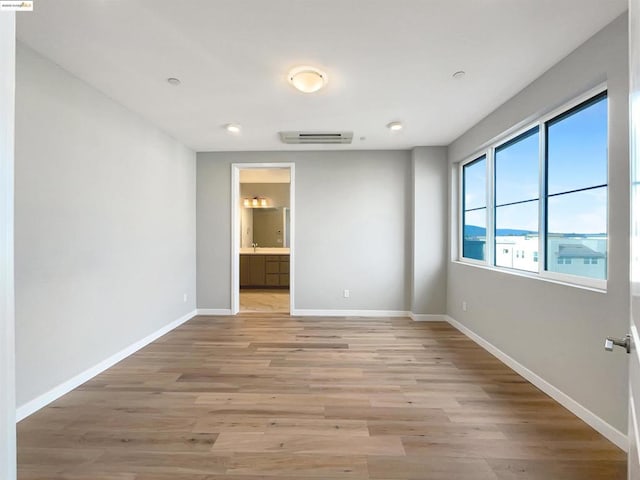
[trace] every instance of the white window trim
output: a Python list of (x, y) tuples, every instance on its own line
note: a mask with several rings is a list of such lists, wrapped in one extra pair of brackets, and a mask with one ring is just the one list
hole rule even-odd
[[(483, 261), (475, 259), (463, 257), (464, 252), (463, 248), (464, 226), (464, 205), (463, 190), (464, 178), (463, 167), (468, 164), (478, 161), (484, 156), (487, 163), (489, 161), (488, 152), (485, 151), (469, 157), (459, 164), (458, 185), (458, 189), (459, 193), (458, 198), (458, 260), (463, 262), (480, 266), (487, 266), (487, 259)], [(490, 199), (488, 190), (487, 192), (486, 204), (487, 214), (487, 221), (486, 230), (489, 230), (488, 218), (489, 204)], [(485, 256), (488, 257), (488, 251)]]
[[(586, 277), (574, 277), (580, 281), (574, 281), (570, 275), (560, 275), (542, 276), (535, 272), (491, 266), (483, 263), (470, 262), (466, 260), (454, 260), (453, 263), (467, 267), (473, 268), (477, 268), (503, 274), (527, 278), (548, 283), (586, 290), (599, 293), (607, 293), (606, 286), (602, 287), (598, 282), (605, 282), (594, 279), (590, 279)], [(589, 280), (593, 280), (593, 284), (589, 285), (590, 282), (579, 282), (584, 279)], [(555, 278), (557, 277), (567, 277), (565, 278)]]
[[(546, 200), (546, 154), (545, 150), (546, 138), (546, 123), (609, 89), (605, 82), (548, 111), (535, 120), (505, 131), (458, 163), (458, 212), (457, 216), (458, 236), (456, 263), (476, 266), (499, 272), (532, 278), (602, 292), (607, 291), (607, 280), (597, 279), (545, 270), (546, 260), (546, 225), (543, 204)], [(495, 266), (495, 197), (494, 186), (495, 150), (500, 146), (538, 126), (539, 144), (539, 201), (538, 238), (539, 245), (538, 254), (538, 272)], [(484, 155), (486, 159), (486, 190), (487, 196), (486, 207), (487, 211), (486, 228), (485, 261), (463, 257), (464, 217), (463, 166), (480, 159)], [(607, 236), (610, 231), (609, 184), (609, 173), (607, 179)], [(607, 240), (607, 260), (610, 253), (610, 242)], [(610, 128), (607, 130), (607, 147), (610, 139)], [(607, 261), (607, 278), (608, 280), (610, 262)], [(610, 125), (609, 111), (606, 125)], [(607, 171), (611, 164), (607, 158)]]

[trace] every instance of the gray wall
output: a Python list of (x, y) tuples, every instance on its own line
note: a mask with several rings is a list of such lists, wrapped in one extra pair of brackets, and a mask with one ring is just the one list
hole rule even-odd
[(415, 314), (446, 314), (446, 288), (448, 239), (447, 232), (448, 174), (447, 147), (417, 147), (412, 152), (413, 202), (413, 228), (412, 243), (413, 247), (412, 272), (411, 311)]
[[(344, 151), (340, 152), (276, 152), (198, 153), (197, 182), (197, 222), (198, 308), (230, 309), (231, 245), (231, 164), (249, 162), (295, 162), (296, 189), (295, 212), (295, 308), (300, 309), (336, 309), (407, 310), (410, 302), (411, 162), (410, 151)], [(351, 289), (351, 298), (343, 299), (343, 289)]]
[[(17, 405), (22, 405), (195, 309), (195, 153), (27, 47), (19, 45), (17, 59), (16, 130), (16, 317)], [(189, 301), (182, 302), (186, 292)]]
[[(513, 125), (541, 114), (605, 80), (608, 82), (610, 114), (609, 167), (610, 253), (608, 291), (601, 293), (451, 262), (448, 271), (447, 311), (454, 318), (621, 431), (626, 432), (627, 396), (627, 357), (621, 352), (605, 353), (602, 340), (608, 335), (624, 335), (629, 328), (629, 207), (627, 18), (623, 15), (593, 37), (549, 71), (454, 142), (449, 149), (449, 159), (452, 165), (470, 155), (481, 146)], [(456, 238), (456, 201), (451, 204), (451, 240)], [(456, 259), (455, 242), (451, 242), (451, 257)], [(468, 311), (462, 311), (461, 302), (467, 300)], [(453, 173), (451, 187), (457, 187)]]
[(1, 12), (0, 17), (0, 80), (0, 229), (1, 233), (0, 238), (0, 478), (11, 480), (16, 478), (15, 392), (14, 319), (13, 245), (14, 207), (13, 175), (14, 167), (14, 113), (15, 67), (15, 12)]

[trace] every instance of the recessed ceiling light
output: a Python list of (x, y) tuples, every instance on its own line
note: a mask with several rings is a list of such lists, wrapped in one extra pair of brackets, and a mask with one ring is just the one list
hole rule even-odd
[(387, 124), (387, 128), (388, 128), (392, 131), (398, 131), (402, 129), (403, 128), (403, 124), (401, 122), (397, 121), (394, 121)]
[(226, 125), (225, 126), (226, 130), (231, 133), (238, 134), (236, 133), (240, 133), (241, 129), (241, 126), (238, 124), (231, 123)]
[(177, 86), (181, 84), (181, 81), (177, 78), (171, 77), (167, 79), (167, 81), (168, 83), (173, 86)]
[(464, 71), (457, 71), (451, 76), (455, 79), (462, 79), (466, 74), (466, 72)]
[(288, 75), (288, 81), (298, 90), (304, 93), (313, 93), (319, 90), (325, 86), (328, 80), (328, 77), (326, 73), (314, 67), (308, 66), (300, 66), (291, 70)]

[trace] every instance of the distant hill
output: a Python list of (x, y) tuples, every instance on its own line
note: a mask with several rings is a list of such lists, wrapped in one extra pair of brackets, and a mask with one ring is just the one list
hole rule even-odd
[(496, 235), (499, 236), (521, 236), (531, 234), (537, 234), (537, 232), (525, 230), (511, 229), (497, 229), (496, 231)]
[(464, 228), (464, 235), (465, 237), (469, 236), (473, 237), (484, 236), (486, 235), (486, 230), (484, 227), (480, 227), (472, 225), (465, 225)]
[[(522, 236), (537, 233), (532, 231), (515, 229), (496, 229), (496, 236)], [(486, 228), (472, 225), (465, 225), (465, 236), (480, 237), (486, 236)]]
[[(527, 230), (513, 229), (496, 229), (496, 236), (523, 236), (533, 234), (537, 234), (537, 232)], [(465, 231), (464, 229), (465, 236), (476, 237), (482, 237), (486, 236), (486, 228), (473, 225), (465, 225)], [(562, 238), (571, 237), (607, 237), (607, 233), (595, 233), (591, 234), (583, 233), (570, 233), (556, 234), (550, 233), (549, 237), (564, 237)]]

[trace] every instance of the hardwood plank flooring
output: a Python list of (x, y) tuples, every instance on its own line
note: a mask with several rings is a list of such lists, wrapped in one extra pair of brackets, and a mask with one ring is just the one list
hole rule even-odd
[(272, 313), (222, 317), (197, 317), (18, 424), (19, 480), (273, 480), (277, 479), (476, 480), (613, 480), (626, 478), (626, 455), (606, 439), (446, 323), (419, 323), (406, 319), (297, 318)]
[(250, 289), (246, 288), (240, 290), (240, 313), (260, 313), (264, 312), (279, 313), (289, 313), (290, 303), (289, 289)]

